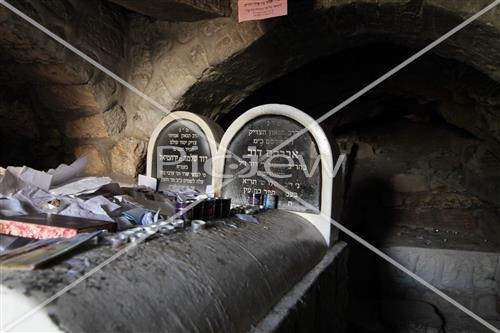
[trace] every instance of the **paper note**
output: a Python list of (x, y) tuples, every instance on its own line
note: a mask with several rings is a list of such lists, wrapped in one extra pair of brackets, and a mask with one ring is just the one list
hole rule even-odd
[(83, 218), (95, 220), (98, 220), (112, 222), (115, 221), (110, 217), (103, 211), (102, 214), (95, 213), (87, 209), (84, 205), (74, 202), (64, 209), (57, 214), (59, 215)]
[(249, 21), (254, 20), (260, 20), (274, 17), (287, 15), (288, 8), (287, 7), (287, 0), (238, 0), (238, 16), (239, 22)]
[(87, 156), (82, 156), (75, 161), (70, 165), (63, 164), (59, 165), (56, 169), (51, 169), (46, 172), (53, 176), (51, 186), (58, 186), (71, 180), (78, 177), (82, 177), (88, 160)]
[(50, 187), (52, 179), (52, 175), (27, 167), (23, 167), (18, 176), (25, 182), (41, 188), (39, 189), (48, 190)]
[(78, 179), (64, 185), (51, 189), (50, 192), (54, 195), (79, 195), (83, 194), (92, 193), (96, 191), (103, 186), (111, 183), (111, 178), (107, 177), (87, 177)]
[(138, 178), (138, 186), (144, 186), (149, 188), (155, 191), (157, 190), (158, 182), (159, 181), (155, 178), (150, 177), (143, 175), (139, 175)]
[(5, 175), (1, 178), (0, 183), (0, 198), (5, 197), (9, 197), (20, 190), (28, 185), (18, 177), (9, 167), (6, 171)]
[(81, 206), (86, 209), (96, 214), (98, 214), (105, 215), (114, 211), (120, 208), (120, 206), (110, 201), (103, 196), (99, 195), (85, 201)]

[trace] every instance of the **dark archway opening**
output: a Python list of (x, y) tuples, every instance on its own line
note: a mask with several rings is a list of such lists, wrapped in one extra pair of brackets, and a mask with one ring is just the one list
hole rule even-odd
[[(497, 266), (486, 264), (491, 253), (500, 254), (500, 200), (500, 155), (497, 148), (500, 137), (494, 129), (500, 125), (500, 111), (493, 101), (500, 95), (500, 85), (473, 69), (461, 63), (428, 54), (321, 124), (327, 134), (333, 136), (343, 151), (350, 154), (350, 173), (342, 222), (368, 241), (384, 251), (434, 285), (468, 304), (473, 311), (492, 321), (500, 320), (499, 297), (500, 284), (495, 279)], [(347, 237), (340, 236), (352, 246), (349, 266), (350, 322), (351, 332), (424, 332), (428, 329), (456, 333), (462, 329), (480, 329), (479, 325), (407, 277), (396, 272), (372, 253)], [(315, 61), (260, 88), (229, 112), (217, 119), (225, 128), (241, 114), (252, 107), (268, 103), (290, 104), (317, 118), (411, 55), (416, 50), (391, 44), (375, 43), (349, 49)], [(487, 287), (480, 282), (489, 279), (476, 276), (480, 269), (494, 281)]]

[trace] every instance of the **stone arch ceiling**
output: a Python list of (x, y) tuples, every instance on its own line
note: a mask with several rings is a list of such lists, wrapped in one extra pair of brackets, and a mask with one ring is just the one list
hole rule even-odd
[[(226, 112), (231, 109), (257, 88), (315, 59), (350, 47), (375, 42), (387, 42), (417, 48), (421, 48), (438, 38), (465, 19), (487, 5), (489, 1), (464, 2), (442, 1), (320, 1), (315, 4), (314, 9), (296, 15), (292, 14), (285, 22), (263, 22), (261, 29), (266, 32), (247, 48), (229, 58), (225, 62), (206, 71), (199, 81), (186, 92), (176, 105), (175, 109), (189, 109), (210, 112), (212, 117), (217, 117), (213, 113)], [(451, 123), (467, 130), (488, 143), (496, 155), (500, 157), (500, 130), (500, 86), (483, 79), (475, 79), (460, 83), (461, 69), (445, 78), (432, 76), (443, 74), (438, 71), (416, 75), (420, 83), (415, 82), (415, 77), (405, 77), (398, 83), (408, 87), (402, 94), (413, 94), (425, 99), (440, 100), (439, 112)], [(460, 62), (478, 70), (496, 82), (500, 82), (500, 7), (491, 12), (433, 50), (437, 55)], [(398, 93), (402, 92), (401, 87), (397, 87)], [(462, 78), (469, 79), (466, 74)]]
[[(392, 1), (351, 0), (349, 1), (317, 1), (313, 9), (306, 12), (292, 13), (287, 20), (263, 21), (259, 26), (263, 34), (246, 48), (235, 54), (222, 63), (206, 71), (196, 84), (181, 99), (176, 107), (197, 107), (197, 101), (189, 101), (191, 95), (197, 95), (202, 89), (211, 90), (209, 105), (221, 105), (222, 109), (228, 109), (254, 89), (256, 85), (260, 85), (284, 74), (314, 59), (348, 47), (373, 41), (391, 42), (412, 47), (420, 48), (435, 40), (489, 3), (490, 1)], [(500, 81), (500, 6), (432, 51), (446, 58), (455, 59), (479, 70), (493, 79)], [(228, 94), (227, 88), (235, 89), (234, 94)], [(220, 92), (213, 87), (226, 86)], [(232, 95), (234, 100), (228, 99), (228, 95)], [(240, 84), (224, 84), (238, 82)]]
[[(488, 4), (490, 0), (419, 0), (326, 0), (290, 2), (289, 17), (255, 22), (237, 23), (236, 0), (231, 1), (232, 10), (222, 9), (216, 16), (230, 16), (191, 22), (172, 22), (159, 20), (131, 11), (133, 1), (63, 0), (38, 1), (10, 0), (20, 9), (130, 82), (139, 89), (165, 106), (166, 110), (183, 109), (213, 115), (219, 112), (226, 112), (257, 88), (319, 57), (350, 46), (375, 41), (388, 41), (414, 47), (424, 46)], [(15, 86), (28, 86), (35, 92), (44, 108), (63, 120), (62, 131), (74, 149), (92, 154), (97, 174), (112, 170), (120, 175), (133, 176), (140, 166), (147, 138), (164, 113), (116, 83), (4, 9), (0, 7), (0, 81)], [(495, 9), (435, 50), (436, 54), (468, 64), (500, 82), (500, 7)], [(113, 151), (120, 157), (114, 162)]]

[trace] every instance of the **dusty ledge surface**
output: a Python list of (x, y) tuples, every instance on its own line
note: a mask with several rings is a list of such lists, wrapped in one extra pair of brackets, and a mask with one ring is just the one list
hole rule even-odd
[[(194, 233), (188, 230), (167, 236), (161, 236), (141, 244), (116, 259), (42, 310), (63, 330), (73, 332), (119, 331), (218, 332), (235, 332), (248, 331), (252, 325), (262, 319), (284, 294), (298, 282), (322, 259), (327, 249), (320, 233), (309, 223), (297, 215), (279, 210), (258, 214), (260, 224), (244, 223), (235, 218), (220, 221), (214, 227)], [(111, 257), (119, 251), (106, 246), (93, 247), (89, 246), (76, 255), (69, 256), (45, 268), (29, 272), (11, 271), (2, 271), (2, 285), (40, 303)]]

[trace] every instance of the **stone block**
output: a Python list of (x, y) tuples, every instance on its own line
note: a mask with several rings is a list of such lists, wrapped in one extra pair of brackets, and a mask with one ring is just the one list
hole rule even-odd
[(91, 78), (93, 71), (91, 67), (75, 59), (74, 61), (69, 61), (65, 63), (46, 64), (30, 63), (18, 64), (20, 63), (14, 63), (2, 64), (2, 69), (1, 76), (2, 80), (9, 81), (16, 83), (28, 82), (35, 85), (47, 84), (68, 85), (81, 85), (87, 83)]
[(57, 111), (80, 110), (80, 109), (94, 111), (98, 111), (99, 107), (96, 102), (95, 96), (92, 93), (88, 85), (50, 85), (48, 86), (42, 86), (36, 88), (40, 101), (49, 109)]
[(113, 27), (103, 23), (101, 17), (88, 15), (85, 20), (81, 20), (80, 23), (78, 39), (79, 43), (85, 45), (84, 49), (87, 49), (94, 54), (93, 58), (100, 63), (116, 71), (117, 59), (122, 59), (125, 53), (124, 48), (124, 44), (123, 32), (118, 31), (119, 27)]
[(126, 126), (127, 122), (127, 116), (125, 111), (121, 105), (116, 105), (104, 113), (104, 119), (107, 129), (109, 135), (116, 135), (122, 132)]
[[(155, 86), (161, 85), (165, 86), (174, 99), (179, 99), (184, 95), (187, 89), (195, 83), (197, 79), (191, 72), (189, 66), (185, 59), (183, 59), (177, 56), (171, 56), (164, 59), (160, 64), (159, 73), (160, 81)], [(154, 99), (161, 96), (161, 89), (157, 89), (148, 93)]]
[(112, 148), (111, 155), (112, 172), (121, 174), (130, 177), (135, 177), (140, 171), (144, 164), (146, 149), (146, 142), (131, 138), (128, 138), (119, 142)]
[(480, 316), (489, 317), (496, 317), (500, 314), (497, 311), (497, 295), (493, 294), (487, 295), (481, 295), (475, 297), (474, 312)]
[(104, 118), (102, 114), (90, 116), (67, 121), (65, 127), (65, 133), (67, 137), (77, 139), (104, 138), (108, 136), (107, 127)]
[(65, 55), (64, 47), (51, 39), (42, 32), (34, 28), (21, 18), (2, 7), (2, 11), (9, 12), (10, 18), (5, 21), (0, 23), (0, 30), (3, 34), (0, 34), (0, 45), (2, 48), (2, 53), (1, 57), (4, 59), (10, 56), (13, 61), (21, 63), (63, 63)]
[(459, 167), (460, 167), (461, 162), (457, 158), (448, 156), (443, 156), (445, 157), (439, 157), (432, 159), (429, 163), (430, 167), (436, 170), (449, 171), (450, 171)]
[[(495, 277), (496, 272), (498, 268), (498, 256), (481, 256), (474, 267), (473, 276), (473, 283), (475, 289), (486, 289), (494, 292), (497, 288)], [(500, 292), (500, 290), (497, 291)]]
[(442, 228), (449, 230), (453, 230), (461, 232), (474, 232), (478, 228), (476, 214), (474, 210), (464, 209), (443, 209), (438, 212), (439, 216), (439, 223)]
[(116, 83), (110, 78), (107, 77), (95, 84), (73, 85), (56, 85), (40, 86), (36, 88), (40, 101), (48, 108), (52, 110), (61, 112), (73, 110), (81, 110), (92, 113), (104, 112), (114, 101), (114, 95), (117, 91)]
[(416, 223), (417, 228), (422, 228), (426, 230), (430, 230), (431, 231), (435, 229), (439, 229), (442, 223), (440, 214), (435, 214), (437, 213), (433, 210), (419, 210), (415, 212), (416, 216)]
[(396, 192), (417, 192), (424, 191), (428, 190), (428, 184), (425, 176), (412, 174), (397, 174), (391, 178), (391, 182)]
[(466, 166), (468, 168), (472, 171), (487, 177), (500, 177), (500, 159), (492, 152), (486, 149), (486, 147), (479, 147), (478, 149), (471, 159), (467, 161)]
[(88, 163), (86, 169), (86, 174), (91, 175), (102, 175), (106, 173), (106, 165), (104, 161), (96, 147), (89, 145), (85, 145), (83, 146), (79, 146), (75, 148), (74, 153), (75, 157), (77, 158), (85, 154), (88, 158)]
[(472, 263), (468, 260), (454, 256), (448, 256), (443, 262), (444, 265), (442, 275), (441, 284), (444, 288), (458, 291), (467, 292), (472, 292), (472, 276), (473, 270)]
[(431, 254), (427, 253), (422, 253), (419, 257), (416, 263), (415, 268), (415, 274), (433, 285), (439, 285), (439, 281), (442, 279), (443, 269), (442, 267), (443, 263), (439, 258), (437, 258)]
[[(401, 284), (407, 286), (413, 286), (417, 284), (417, 282), (407, 274), (397, 268), (391, 264), (383, 262), (385, 263), (381, 263), (380, 270), (380, 281), (386, 281), (388, 286), (392, 286), (396, 283), (397, 284)], [(414, 255), (414, 254), (396, 247), (392, 247), (390, 248), (384, 248), (383, 251), (385, 252), (392, 258), (404, 266), (411, 271), (414, 272), (416, 271), (416, 267), (419, 260), (419, 254)]]
[(371, 145), (368, 144), (363, 142), (358, 142), (357, 145), (356, 159), (370, 159), (374, 157), (375, 155), (374, 151)]
[(396, 210), (395, 221), (396, 225), (403, 225), (411, 227), (422, 228), (428, 230), (440, 229), (469, 233), (477, 230), (477, 218), (474, 210), (462, 209), (436, 209), (416, 208), (418, 209), (400, 210)]
[(464, 193), (452, 193), (440, 190), (435, 190), (428, 192), (422, 192), (403, 194), (397, 194), (400, 196), (404, 196), (404, 204), (408, 207), (413, 207), (423, 209), (461, 209), (480, 208), (483, 204), (477, 197)]

